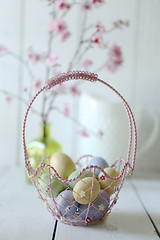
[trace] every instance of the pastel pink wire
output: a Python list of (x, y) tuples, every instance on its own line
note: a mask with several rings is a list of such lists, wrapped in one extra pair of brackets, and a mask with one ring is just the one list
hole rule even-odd
[[(108, 215), (111, 210), (112, 206), (117, 202), (119, 192), (122, 187), (127, 171), (127, 170), (132, 174), (134, 170), (135, 164), (136, 153), (137, 143), (137, 136), (136, 125), (134, 117), (132, 112), (128, 104), (125, 99), (121, 95), (121, 94), (110, 85), (104, 81), (98, 78), (97, 74), (80, 71), (71, 71), (66, 73), (60, 74), (48, 80), (45, 84), (35, 95), (31, 100), (28, 105), (24, 116), (22, 132), (23, 138), (23, 144), (25, 163), (26, 170), (28, 175), (37, 189), (39, 195), (44, 202), (45, 200), (41, 195), (39, 190), (34, 180), (34, 178), (37, 174), (40, 169), (46, 167), (56, 175), (58, 179), (65, 183), (71, 182), (76, 180), (87, 170), (93, 168), (95, 173), (95, 169), (99, 169), (104, 175), (106, 177), (112, 180), (116, 180), (121, 179), (121, 182), (118, 190), (112, 202), (106, 212)], [(55, 169), (49, 165), (43, 163), (46, 158), (49, 158), (49, 155), (43, 158), (37, 168), (33, 170), (29, 161), (27, 152), (25, 136), (26, 123), (29, 111), (33, 103), (39, 94), (45, 90), (49, 89), (57, 85), (66, 81), (72, 80), (76, 80), (78, 79), (84, 80), (92, 82), (98, 82), (106, 86), (112, 90), (120, 99), (125, 109), (128, 118), (129, 128), (129, 140), (128, 147), (127, 160), (126, 161), (122, 159), (117, 159), (112, 166), (115, 166), (117, 162), (122, 162), (123, 166), (120, 171), (118, 176), (114, 178), (110, 177), (105, 171), (97, 166), (88, 166), (83, 169), (74, 179), (69, 180), (61, 178)], [(49, 205), (48, 209), (52, 214), (57, 219), (61, 222), (60, 213), (57, 208), (53, 195), (52, 196), (54, 206), (59, 213), (57, 215), (54, 210)], [(98, 221), (84, 223), (83, 221), (78, 223), (70, 221), (69, 224), (76, 225), (91, 224), (101, 221), (97, 220)], [(75, 163), (78, 164), (80, 160), (84, 157), (91, 157), (91, 155), (84, 155)], [(132, 161), (131, 158), (131, 154), (132, 144), (133, 146)], [(68, 221), (63, 221), (64, 223), (68, 223)]]

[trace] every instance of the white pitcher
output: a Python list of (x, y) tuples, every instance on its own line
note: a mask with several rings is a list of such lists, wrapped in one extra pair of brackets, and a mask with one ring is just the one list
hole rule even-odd
[[(128, 119), (124, 108), (122, 103), (114, 101), (108, 100), (100, 96), (93, 94), (88, 93), (84, 93), (81, 97), (79, 111), (79, 121), (82, 123), (89, 135), (89, 138), (78, 137), (78, 155), (82, 155), (87, 153), (105, 158), (108, 163), (111, 164), (119, 157), (126, 159), (127, 155), (129, 138), (129, 130)], [(159, 123), (158, 116), (154, 113), (149, 113), (148, 111), (136, 108), (132, 110), (135, 114), (138, 132), (138, 157), (143, 156), (146, 151), (152, 147), (157, 139), (159, 131)], [(149, 116), (150, 122), (147, 122), (146, 116), (150, 115)]]

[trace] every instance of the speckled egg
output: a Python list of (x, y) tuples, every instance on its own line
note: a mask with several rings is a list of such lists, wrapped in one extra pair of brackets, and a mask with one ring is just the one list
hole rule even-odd
[[(84, 171), (81, 175), (80, 178), (79, 178), (76, 180), (72, 182), (68, 182), (68, 186), (73, 190), (73, 189), (75, 185), (80, 179), (88, 177), (92, 177), (94, 175), (92, 173), (88, 171)], [(70, 180), (74, 178), (79, 174), (81, 170), (77, 170), (75, 171), (69, 175), (68, 180)]]
[[(109, 194), (105, 191), (101, 189), (99, 195), (93, 203), (91, 203), (90, 208), (88, 204), (84, 205), (83, 204), (79, 204), (78, 209), (78, 216), (83, 220), (88, 219), (90, 221), (96, 221), (100, 219), (104, 214), (108, 208), (110, 203), (110, 198)], [(89, 208), (88, 216), (87, 214), (88, 206)]]
[[(39, 178), (37, 184), (38, 187), (45, 196), (47, 196), (52, 197), (52, 193), (54, 198), (55, 196), (56, 198), (58, 194), (64, 190), (64, 185), (62, 181), (61, 181), (56, 177), (52, 175), (49, 181), (49, 175), (47, 173), (43, 173)], [(51, 185), (50, 183), (51, 180)]]
[[(83, 204), (88, 204), (91, 198), (91, 203), (92, 202), (96, 199), (99, 194), (100, 189), (100, 185), (98, 181), (94, 178), (93, 180), (93, 177), (87, 177), (82, 179), (77, 182), (73, 189), (73, 196), (78, 203)], [(93, 190), (91, 189), (92, 185), (92, 181), (93, 183)], [(91, 193), (92, 193), (92, 197), (91, 197)]]
[[(101, 172), (98, 177), (99, 181), (100, 184), (102, 189), (103, 189), (109, 193), (109, 195), (113, 194), (115, 191), (115, 189), (114, 188), (119, 185), (120, 181), (120, 179), (116, 180), (112, 180), (104, 176), (105, 175)], [(117, 171), (114, 169), (110, 167), (109, 168), (105, 168), (104, 170), (110, 177), (114, 178), (118, 176), (119, 175)]]
[(64, 190), (64, 191), (60, 193), (56, 199), (56, 201), (58, 209), (62, 215), (63, 217), (70, 218), (75, 214), (78, 206), (78, 204), (73, 197), (73, 192), (70, 190)]
[[(92, 158), (91, 158), (88, 165), (91, 166), (91, 165), (95, 165), (103, 169), (109, 167), (108, 163), (102, 158), (100, 157), (94, 157)], [(100, 172), (100, 170), (96, 169), (95, 171), (95, 175), (98, 176)], [(91, 171), (92, 173), (94, 169), (91, 169)]]
[(75, 171), (75, 166), (71, 158), (65, 154), (61, 152), (57, 152), (51, 156), (50, 161), (50, 165), (58, 172), (59, 176), (63, 178), (63, 179), (67, 179), (70, 174), (74, 171)]

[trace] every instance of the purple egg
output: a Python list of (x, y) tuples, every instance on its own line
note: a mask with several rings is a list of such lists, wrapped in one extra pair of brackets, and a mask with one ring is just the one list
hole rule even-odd
[(57, 196), (56, 201), (58, 209), (63, 217), (69, 218), (74, 215), (77, 209), (78, 205), (78, 204), (73, 197), (73, 192), (70, 190), (65, 190), (62, 192)]
[[(88, 165), (91, 166), (91, 165), (95, 165), (103, 169), (109, 167), (108, 163), (102, 158), (100, 157), (94, 157), (92, 158), (91, 158)], [(98, 169), (95, 170), (95, 175), (98, 176), (100, 172), (100, 170)], [(93, 170), (95, 169), (91, 169), (92, 174), (93, 172)]]
[(91, 222), (99, 220), (104, 214), (108, 208), (110, 203), (110, 198), (109, 194), (105, 191), (101, 189), (99, 195), (93, 203), (91, 203), (89, 210), (88, 215), (87, 215), (87, 211), (89, 206), (88, 204), (84, 205), (83, 204), (79, 204), (78, 208), (79, 216), (83, 220), (85, 220), (87, 216), (87, 219), (87, 220), (91, 221)]

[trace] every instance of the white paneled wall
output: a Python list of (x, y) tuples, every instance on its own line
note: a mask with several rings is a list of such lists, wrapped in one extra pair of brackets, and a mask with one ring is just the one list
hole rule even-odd
[(135, 64), (137, 64), (136, 75), (136, 93), (135, 97), (136, 99), (136, 103), (140, 103), (144, 106), (146, 106), (152, 109), (157, 109), (160, 113), (159, 103), (160, 103), (159, 99), (160, 83), (160, 49), (159, 45), (160, 39), (160, 30), (159, 26), (160, 16), (160, 1), (156, 0), (150, 1), (151, 0), (144, 1), (146, 0), (141, 0), (139, 6), (139, 12), (140, 10), (139, 18), (139, 22), (137, 28), (137, 60)]
[[(160, 49), (159, 45), (160, 39), (160, 30), (159, 26), (160, 16), (160, 0), (109, 0), (103, 9), (95, 11), (89, 20), (93, 22), (97, 19), (102, 20), (109, 27), (113, 21), (119, 19), (130, 19), (130, 27), (123, 30), (118, 30), (109, 36), (109, 41), (120, 45), (124, 53), (124, 63), (121, 69), (116, 74), (111, 74), (104, 71), (99, 75), (119, 90), (128, 100), (132, 107), (140, 106), (155, 110), (159, 112), (160, 69), (159, 65), (160, 59)], [(45, 50), (47, 41), (47, 25), (49, 21), (48, 8), (45, 1), (33, 0), (16, 0), (9, 3), (4, 1), (0, 1), (0, 44), (3, 44), (22, 56), (26, 55), (28, 47), (32, 46), (37, 51)], [(3, 95), (0, 95), (0, 144), (1, 148), (0, 166), (6, 166), (23, 163), (21, 145), (21, 125), (24, 108), (16, 101), (7, 104)], [(22, 87), (28, 80), (28, 76), (24, 66), (12, 58), (8, 57), (0, 57), (0, 89), (4, 89), (10, 91), (22, 96)], [(61, 62), (65, 66), (68, 60), (68, 56), (71, 50), (75, 48), (79, 34), (79, 29), (83, 15), (77, 11), (69, 16), (71, 27), (77, 34), (72, 42), (69, 40), (67, 44), (55, 46), (57, 53), (64, 53)], [(54, 131), (54, 136), (65, 145), (64, 149), (72, 152), (72, 146), (66, 138), (59, 134), (57, 127)], [(45, 73), (43, 68), (36, 66), (34, 70), (37, 78), (45, 78)], [(37, 126), (37, 121), (33, 119), (32, 131), (29, 135), (30, 138), (37, 136), (38, 127)], [(152, 148), (154, 153), (154, 166), (160, 168), (158, 161), (158, 147)], [(71, 122), (69, 123), (68, 127), (72, 130)], [(92, 59), (98, 59), (93, 54)], [(143, 168), (143, 164), (136, 165)], [(149, 163), (145, 164), (150, 167)], [(157, 139), (159, 138), (157, 133)]]
[[(20, 133), (19, 119), (21, 118), (20, 113), (20, 107), (19, 102), (15, 101), (10, 104), (7, 104), (5, 99), (3, 95), (0, 95), (0, 142), (1, 150), (0, 165), (12, 165), (19, 162), (20, 140), (20, 136), (19, 131)], [(21, 23), (23, 18), (21, 14), (22, 12), (22, 5), (20, 0), (10, 2), (10, 4), (4, 1), (0, 3), (0, 42), (11, 49), (16, 53), (21, 54), (21, 48), (22, 40)], [(0, 57), (0, 89), (7, 90), (13, 92), (18, 95), (20, 93), (21, 77), (21, 66), (18, 61), (16, 61), (12, 56), (11, 58), (5, 57)]]

